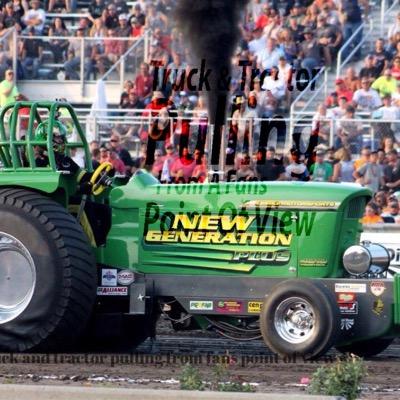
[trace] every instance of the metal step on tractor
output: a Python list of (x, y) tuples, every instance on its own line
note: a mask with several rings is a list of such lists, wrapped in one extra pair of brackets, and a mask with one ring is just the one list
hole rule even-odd
[[(373, 243), (358, 244), (361, 231), (360, 218), (372, 192), (354, 185), (289, 182), (218, 183), (163, 185), (144, 170), (129, 178), (114, 176), (110, 165), (105, 162), (93, 172), (85, 135), (71, 106), (67, 103), (49, 102), (17, 102), (3, 108), (0, 115), (0, 283), (0, 349), (9, 352), (38, 351), (56, 351), (93, 346), (132, 349), (147, 338), (154, 336), (157, 319), (162, 313), (171, 320), (174, 329), (213, 329), (225, 336), (241, 340), (262, 339), (274, 352), (287, 356), (296, 354), (306, 358), (318, 357), (333, 347), (365, 356), (383, 351), (399, 333), (400, 316), (399, 299), (400, 295), (399, 274), (392, 279), (385, 278), (391, 257), (385, 248)], [(86, 164), (84, 169), (78, 167), (69, 155), (77, 148), (84, 152)]]

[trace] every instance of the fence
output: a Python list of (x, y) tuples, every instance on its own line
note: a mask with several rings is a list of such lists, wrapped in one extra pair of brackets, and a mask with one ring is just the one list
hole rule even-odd
[[(125, 79), (133, 79), (139, 68), (140, 63), (148, 58), (149, 30), (138, 38), (106, 37), (96, 38), (92, 37), (64, 36), (36, 36), (18, 35), (14, 29), (13, 33), (14, 49), (12, 55), (15, 67), (17, 66), (17, 57), (23, 72), (22, 80), (35, 80), (40, 79), (46, 81), (58, 80), (62, 81), (66, 80), (79, 81), (82, 87), (87, 82), (105, 78), (109, 81), (118, 81), (122, 84)], [(25, 46), (31, 48), (39, 48), (37, 56), (24, 55), (23, 50)]]
[[(262, 118), (228, 118), (221, 132), (221, 149), (220, 160), (225, 159), (225, 155), (230, 152), (237, 154), (243, 152), (255, 154), (260, 147), (274, 146), (278, 154), (287, 155), (294, 145), (304, 153), (309, 149), (310, 143), (314, 146), (321, 145), (328, 147), (334, 147), (346, 146), (352, 154), (353, 158), (357, 158), (362, 146), (370, 146), (373, 151), (380, 148), (385, 137), (400, 139), (400, 120), (374, 119), (367, 114), (360, 113), (354, 119), (321, 117), (317, 118), (310, 113), (303, 112), (294, 122), (287, 118), (277, 117), (268, 119)], [(173, 118), (158, 112), (139, 109), (124, 110), (118, 109), (103, 109), (95, 110), (90, 116), (87, 109), (76, 109), (79, 121), (85, 129), (88, 141), (96, 139), (103, 143), (107, 142), (113, 131), (120, 133), (135, 156), (139, 156), (140, 152), (147, 143), (149, 131), (155, 137), (159, 136), (160, 140), (156, 140), (156, 148), (164, 149), (166, 139), (177, 145), (188, 147), (189, 151), (193, 153), (195, 149), (201, 147), (211, 155), (214, 133), (214, 127), (209, 122), (205, 111), (178, 112)], [(339, 142), (339, 135), (345, 136), (344, 142)], [(293, 126), (293, 131), (288, 130), (289, 126)]]

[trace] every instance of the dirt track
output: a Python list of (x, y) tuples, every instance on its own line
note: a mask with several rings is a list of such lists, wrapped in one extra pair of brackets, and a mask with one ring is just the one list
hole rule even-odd
[[(143, 388), (166, 388), (177, 389), (179, 385), (178, 381), (183, 365), (189, 361), (198, 366), (204, 380), (212, 380), (212, 365), (221, 362), (229, 362), (229, 372), (244, 382), (254, 383), (256, 391), (267, 392), (305, 392), (306, 386), (300, 384), (301, 379), (310, 377), (317, 367), (335, 359), (337, 353), (331, 352), (323, 359), (313, 362), (305, 362), (301, 360), (284, 360), (272, 354), (266, 349), (261, 341), (241, 344), (227, 340), (200, 337), (192, 337), (195, 333), (178, 337), (161, 336), (152, 346), (149, 340), (138, 348), (136, 353), (128, 354), (82, 354), (18, 355), (0, 354), (0, 383), (27, 383), (81, 385), (89, 386), (96, 385)], [(400, 344), (395, 343), (379, 356), (367, 361), (369, 375), (363, 385), (363, 398), (397, 400), (400, 396)], [(172, 351), (178, 345), (181, 351), (177, 352)]]

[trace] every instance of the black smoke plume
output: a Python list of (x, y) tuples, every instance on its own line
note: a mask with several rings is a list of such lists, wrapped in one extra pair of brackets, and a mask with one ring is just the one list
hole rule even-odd
[(231, 60), (240, 35), (239, 22), (248, 0), (178, 0), (175, 14), (179, 27), (182, 31), (189, 47), (193, 53), (195, 62), (200, 65), (201, 60), (205, 60), (207, 68), (211, 69), (210, 81), (210, 89), (206, 95), (207, 104), (210, 123), (214, 124), (214, 134), (212, 160), (212, 164), (218, 164), (221, 134), (221, 128), (225, 121), (227, 101), (229, 92), (229, 78), (231, 74)]

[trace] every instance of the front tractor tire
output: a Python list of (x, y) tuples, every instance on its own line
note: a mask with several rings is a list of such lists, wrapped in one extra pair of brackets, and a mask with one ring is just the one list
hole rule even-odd
[(261, 311), (260, 318), (261, 333), (266, 344), (271, 350), (285, 357), (300, 356), (305, 359), (313, 359), (323, 354), (331, 348), (335, 343), (340, 331), (340, 314), (334, 296), (325, 286), (318, 282), (302, 280), (289, 280), (276, 285), (266, 297)]
[(8, 352), (39, 351), (53, 351), (70, 348), (83, 331), (91, 314), (96, 294), (96, 268), (93, 253), (79, 224), (61, 205), (38, 193), (22, 189), (10, 188), (1, 188), (0, 193), (0, 350)]

